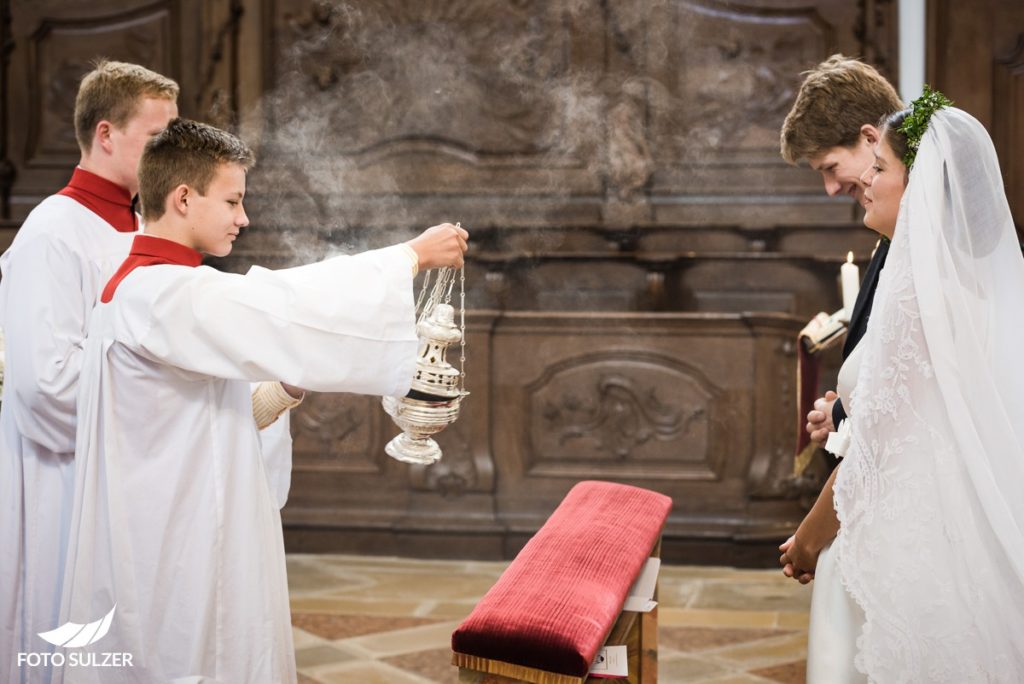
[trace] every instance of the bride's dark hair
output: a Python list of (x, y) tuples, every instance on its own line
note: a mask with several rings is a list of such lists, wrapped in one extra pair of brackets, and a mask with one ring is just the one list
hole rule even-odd
[(945, 95), (925, 84), (922, 95), (911, 103), (910, 107), (883, 118), (879, 125), (883, 138), (902, 161), (908, 172), (913, 165), (919, 147), (934, 113), (953, 104)]
[[(882, 140), (889, 144), (897, 159), (901, 160), (904, 164), (910, 149), (907, 135), (900, 130), (906, 119), (913, 112), (912, 108), (907, 108), (897, 112), (887, 115), (880, 120), (878, 124)], [(904, 173), (909, 174), (909, 167)]]

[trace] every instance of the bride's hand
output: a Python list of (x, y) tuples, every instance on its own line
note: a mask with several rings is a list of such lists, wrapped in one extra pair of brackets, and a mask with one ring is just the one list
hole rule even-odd
[[(801, 584), (806, 584), (814, 579), (813, 565), (810, 571), (804, 569), (794, 561), (794, 557), (799, 557), (800, 553), (796, 547), (796, 537), (794, 534), (785, 542), (779, 546), (779, 550), (783, 552), (780, 558), (780, 564), (783, 568), (783, 574), (788, 577), (798, 580)], [(816, 565), (817, 554), (814, 554), (814, 562)]]

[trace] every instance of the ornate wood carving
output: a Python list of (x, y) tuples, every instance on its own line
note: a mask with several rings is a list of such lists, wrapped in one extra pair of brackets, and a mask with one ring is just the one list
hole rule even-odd
[(456, 423), (436, 438), (444, 451), (442, 460), (431, 466), (415, 466), (410, 469), (410, 480), (414, 489), (432, 491), (445, 498), (461, 496), (468, 492), (480, 488), (477, 467), (471, 451), (471, 445), (467, 430), (462, 423)]
[(382, 419), (379, 399), (341, 394), (317, 394), (313, 393), (292, 415), (292, 424), (294, 469), (300, 470), (323, 470), (380, 473), (385, 458), (383, 432), (387, 427)]
[(552, 96), (547, 84), (566, 75), (569, 34), (560, 29), (559, 4), (532, 0), (511, 3), (438, 0), (412, 3), (392, 2), (310, 3), (282, 6), (283, 32), (276, 79), (279, 96), (273, 104), (275, 119), (286, 123), (296, 113), (284, 111), (286, 103), (299, 96), (308, 110), (319, 111), (337, 155), (364, 158), (408, 151), (429, 152), (465, 160), (466, 155), (490, 157), (560, 153), (560, 101)]
[(470, 307), (468, 398), (460, 421), (438, 437), (446, 456), (436, 466), (411, 468), (385, 457), (382, 445), (396, 433), (375, 399), (338, 395), (311, 396), (295, 413), (293, 489), (284, 513), (290, 548), (470, 556), (509, 555), (579, 478), (606, 477), (660, 489), (677, 500), (666, 534), (666, 557), (677, 560), (695, 540), (771, 539), (787, 531), (801, 512), (785, 487), (792, 433), (792, 336), (806, 317), (839, 306), (835, 275), (847, 248), (866, 261), (872, 242), (848, 202), (825, 199), (814, 173), (785, 166), (777, 155), (777, 131), (803, 70), (840, 49), (895, 68), (893, 0), (372, 0), (12, 1), (7, 150), (16, 174), (9, 214), (16, 219), (64, 182), (77, 157), (69, 119), (77, 78), (96, 54), (142, 62), (180, 80), (182, 113), (240, 130), (259, 150), (245, 205), (255, 227), (220, 266), (242, 272), (252, 262), (278, 267), (407, 239), (414, 228), (447, 219), (461, 219), (474, 233), (466, 285)]
[[(658, 61), (658, 78), (664, 89), (653, 101), (660, 163), (672, 166), (680, 161), (706, 155), (716, 149), (716, 158), (726, 162), (743, 161), (742, 153), (756, 153), (777, 157), (779, 127), (795, 96), (800, 70), (818, 60), (834, 43), (833, 30), (812, 6), (787, 11), (738, 6), (733, 3), (682, 1), (673, 4), (670, 16), (655, 29), (658, 33), (651, 49), (667, 44), (667, 56)], [(685, 69), (672, 68), (678, 64), (687, 64)]]
[(553, 470), (564, 475), (568, 464), (579, 465), (579, 473), (610, 477), (625, 466), (629, 469), (641, 462), (651, 473), (661, 470), (670, 478), (681, 468), (715, 477), (706, 459), (712, 451), (709, 442), (709, 427), (717, 388), (693, 369), (671, 358), (623, 350), (619, 352), (592, 352), (554, 364), (526, 388), (529, 444), (527, 458), (527, 474), (542, 474)]
[(164, 74), (173, 73), (171, 24), (172, 8), (167, 1), (158, 4), (102, 17), (44, 19), (29, 39), (27, 67), (29, 71), (28, 129), (25, 141), (25, 163), (30, 166), (45, 166), (67, 169), (77, 161), (79, 153), (72, 124), (74, 100), (80, 79), (91, 67), (98, 55), (141, 64)]

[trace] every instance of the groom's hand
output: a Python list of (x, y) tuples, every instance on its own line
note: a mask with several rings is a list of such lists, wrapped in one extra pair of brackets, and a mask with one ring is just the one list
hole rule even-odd
[(814, 403), (814, 409), (808, 413), (806, 429), (812, 441), (820, 443), (825, 441), (829, 433), (836, 430), (832, 420), (832, 408), (838, 396), (834, 391), (827, 391), (824, 397), (817, 399)]

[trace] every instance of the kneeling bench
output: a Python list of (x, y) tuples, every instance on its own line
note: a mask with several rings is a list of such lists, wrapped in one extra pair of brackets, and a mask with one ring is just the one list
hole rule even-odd
[(649, 557), (660, 553), (660, 534), (672, 503), (670, 498), (652, 491), (615, 483), (588, 481), (577, 484), (452, 636), (453, 664), (460, 667), (460, 682), (532, 682), (542, 684), (583, 684), (602, 644), (626, 644), (629, 649), (630, 682), (656, 681), (656, 613), (620, 613), (628, 592)]

